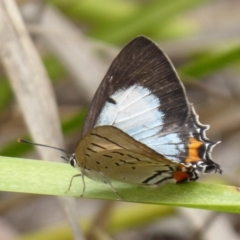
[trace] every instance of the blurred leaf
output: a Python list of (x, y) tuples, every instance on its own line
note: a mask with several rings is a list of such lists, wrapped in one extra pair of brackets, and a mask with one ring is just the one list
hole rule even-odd
[(185, 77), (185, 76), (194, 79), (200, 78), (212, 73), (223, 68), (240, 60), (240, 46), (238, 45), (239, 46), (235, 46), (230, 49), (216, 52), (208, 54), (206, 54), (193, 61), (190, 61), (179, 69), (179, 74)]
[[(192, 183), (178, 184), (173, 184), (169, 183), (157, 188), (151, 188), (134, 186), (117, 182), (113, 182), (114, 186), (125, 201), (132, 202), (156, 204), (183, 207), (197, 208), (225, 212), (240, 213), (240, 189), (232, 186), (220, 185), (196, 182)], [(73, 168), (67, 164), (33, 160), (20, 159), (14, 158), (0, 157), (0, 190), (3, 191), (29, 193), (62, 196), (68, 196), (79, 197), (82, 191), (82, 179), (74, 179), (72, 186), (69, 192), (65, 193), (69, 186), (72, 176), (79, 173), (78, 169)], [(118, 198), (109, 185), (93, 181), (85, 177), (86, 189), (84, 197), (89, 198), (112, 200), (116, 200)]]
[[(21, 145), (17, 142), (17, 138), (15, 141), (10, 142), (5, 145), (7, 146), (1, 146), (0, 153), (0, 155), (4, 156), (8, 156), (15, 157), (20, 156), (33, 149), (34, 149), (34, 146), (27, 144), (21, 144)], [(25, 135), (26, 136), (20, 136), (25, 140), (30, 141), (30, 140), (29, 136)]]
[(138, 5), (134, 2), (130, 1), (112, 0), (101, 0), (103, 1), (95, 0), (80, 0), (82, 1), (70, 0), (67, 1), (63, 0), (50, 0), (50, 2), (54, 4), (62, 10), (66, 14), (71, 18), (78, 20), (87, 22), (90, 26), (96, 28), (103, 25), (115, 22), (116, 23), (123, 20), (127, 17), (134, 13), (135, 10)]
[[(62, 124), (62, 129), (64, 134), (69, 134), (77, 130), (78, 128), (79, 132), (79, 137), (80, 135), (80, 130), (84, 122), (87, 111), (88, 110), (84, 109), (78, 113), (70, 118), (71, 119), (65, 120)], [(16, 141), (11, 142), (1, 149), (0, 150), (0, 155), (5, 156), (10, 156), (15, 157), (20, 156), (33, 149), (35, 147), (34, 146), (26, 144), (19, 144), (16, 138)], [(24, 139), (30, 141), (30, 140), (29, 136), (25, 135), (27, 136), (22, 136), (20, 137)]]
[(148, 35), (146, 36), (150, 36), (155, 39), (159, 39), (162, 41), (160, 42), (166, 41), (179, 39), (188, 37), (198, 33), (199, 29), (199, 25), (198, 27), (194, 22), (189, 22), (191, 21), (184, 20), (180, 17), (176, 17), (166, 23), (165, 22), (161, 24), (158, 29), (149, 29), (148, 31)]
[(88, 108), (83, 108), (83, 109), (73, 116), (72, 116), (68, 119), (64, 120), (62, 124), (62, 130), (65, 136), (66, 135), (70, 134), (78, 130), (79, 130), (79, 134), (80, 136), (82, 126), (83, 126), (88, 110)]
[(170, 1), (166, 0), (151, 0), (153, 1), (148, 1), (141, 5), (141, 7), (136, 13), (132, 15), (124, 21), (122, 21), (117, 24), (115, 23), (111, 24), (111, 22), (107, 25), (100, 28), (99, 31), (94, 31), (91, 36), (98, 38), (111, 43), (120, 44), (125, 43), (138, 35), (147, 35), (153, 37), (149, 34), (154, 32), (153, 29), (157, 31), (159, 37), (159, 29), (167, 27), (167, 23), (172, 21), (172, 19), (186, 11), (196, 6), (211, 1), (209, 0), (200, 1), (194, 0), (174, 0)]
[(10, 86), (8, 82), (5, 78), (1, 78), (0, 81), (0, 113), (7, 105), (8, 107), (8, 103), (11, 101), (12, 97), (12, 92)]
[[(55, 81), (54, 82), (65, 75), (66, 75), (64, 68), (56, 58), (51, 55), (48, 55), (43, 58), (43, 62), (51, 80)], [(5, 78), (1, 78), (0, 81), (0, 112), (6, 107), (7, 107), (12, 98), (12, 94), (11, 87), (7, 79)]]
[(168, 37), (179, 36), (178, 33), (183, 34), (183, 29), (188, 34), (193, 30), (191, 22), (184, 23), (187, 25), (180, 25), (177, 17), (186, 11), (200, 5), (214, 0), (205, 0), (201, 1), (193, 0), (174, 0), (170, 1), (166, 0), (154, 0), (141, 2), (114, 0), (105, 0), (101, 1), (95, 0), (86, 0), (78, 1), (72, 0), (68, 1), (60, 0), (49, 0), (60, 8), (70, 17), (79, 20), (80, 25), (87, 24), (87, 33), (92, 37), (116, 44), (122, 44), (139, 35), (146, 35), (153, 38), (162, 39), (166, 39), (167, 35)]
[(52, 55), (47, 55), (43, 57), (43, 63), (47, 71), (50, 78), (53, 82), (55, 82), (61, 78), (63, 78), (66, 74), (66, 72), (62, 64)]
[[(173, 214), (175, 211), (173, 207), (155, 205), (143, 204), (133, 204), (125, 206), (123, 205), (119, 208), (114, 208), (111, 213), (111, 217), (108, 224), (107, 231), (111, 236), (123, 231), (133, 228), (139, 227), (143, 225)], [(37, 230), (33, 232), (25, 234), (17, 239), (22, 240), (30, 240), (35, 239), (33, 240), (52, 239), (72, 239), (72, 235), (70, 230), (68, 226), (64, 225), (65, 226), (57, 226), (41, 230), (41, 231)], [(91, 220), (87, 219), (85, 220), (81, 220), (80, 225), (83, 232), (87, 232), (89, 228), (89, 223)]]

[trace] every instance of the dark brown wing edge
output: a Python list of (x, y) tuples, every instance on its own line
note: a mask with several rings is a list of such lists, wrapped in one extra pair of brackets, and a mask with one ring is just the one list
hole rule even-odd
[(147, 38), (143, 36), (139, 36), (126, 45), (114, 60), (100, 85), (93, 99), (82, 130), (82, 137), (93, 128), (102, 109), (105, 102), (112, 100), (108, 98), (119, 89), (124, 89), (129, 87), (134, 84), (146, 87), (161, 100), (160, 111), (164, 112), (166, 118), (170, 124), (178, 122), (181, 126), (185, 121), (189, 113), (189, 106), (186, 97), (185, 90), (180, 81), (173, 66), (165, 54), (161, 51), (157, 45)]

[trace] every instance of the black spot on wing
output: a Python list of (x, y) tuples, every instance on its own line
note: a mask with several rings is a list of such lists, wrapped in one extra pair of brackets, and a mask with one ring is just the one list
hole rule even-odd
[(92, 149), (88, 147), (87, 146), (87, 150), (88, 150), (94, 153), (98, 153)]
[(125, 148), (120, 145), (111, 140), (106, 137), (93, 133), (89, 133), (92, 135), (105, 140), (121, 148)]
[(118, 154), (122, 156), (125, 154), (119, 152), (113, 151), (115, 152), (111, 152), (114, 153)]
[(204, 156), (206, 152), (206, 146), (207, 145), (203, 144), (198, 148), (198, 155), (201, 159), (205, 157)]
[(129, 154), (127, 154), (127, 156), (138, 161), (142, 161), (140, 159)]
[(170, 177), (166, 177), (160, 180), (153, 184), (159, 184), (168, 180), (173, 179), (173, 177), (171, 175)]
[(117, 102), (112, 98), (108, 97), (106, 100), (108, 100), (106, 101), (113, 104), (117, 104)]
[(92, 142), (91, 144), (94, 146), (105, 150), (106, 148)]
[[(169, 172), (169, 170), (165, 170), (167, 171), (155, 171), (155, 174), (154, 174), (147, 178), (143, 181), (142, 180), (142, 184), (149, 184), (149, 182), (156, 178), (157, 178), (157, 177), (162, 175), (162, 173)], [(158, 182), (157, 183), (153, 183), (153, 184), (157, 184)], [(159, 182), (160, 184), (160, 181)]]

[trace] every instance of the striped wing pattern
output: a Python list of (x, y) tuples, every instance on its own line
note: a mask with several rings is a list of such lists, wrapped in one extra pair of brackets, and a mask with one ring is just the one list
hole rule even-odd
[(106, 182), (113, 180), (140, 185), (158, 185), (166, 181), (181, 182), (189, 180), (191, 178), (197, 179), (197, 176), (194, 172), (192, 167), (186, 167), (181, 164), (172, 162), (145, 145), (137, 141), (116, 127), (110, 126), (100, 126), (93, 129), (84, 137), (77, 147), (76, 158), (80, 168), (83, 169), (84, 175), (85, 175), (95, 180)]

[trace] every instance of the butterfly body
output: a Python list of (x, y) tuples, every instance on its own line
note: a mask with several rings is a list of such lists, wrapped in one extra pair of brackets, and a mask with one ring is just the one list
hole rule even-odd
[(211, 150), (217, 144), (210, 141), (204, 133), (209, 127), (200, 123), (193, 107), (188, 101), (184, 87), (168, 57), (150, 40), (144, 37), (138, 37), (127, 44), (113, 62), (98, 89), (91, 104), (82, 132), (82, 138), (76, 148), (70, 160), (71, 165), (78, 166), (83, 176), (109, 183), (113, 180), (133, 184), (150, 186), (159, 185), (167, 181), (171, 181), (177, 183), (197, 180), (200, 173), (207, 173), (213, 171), (221, 173), (220, 166), (211, 160)]

